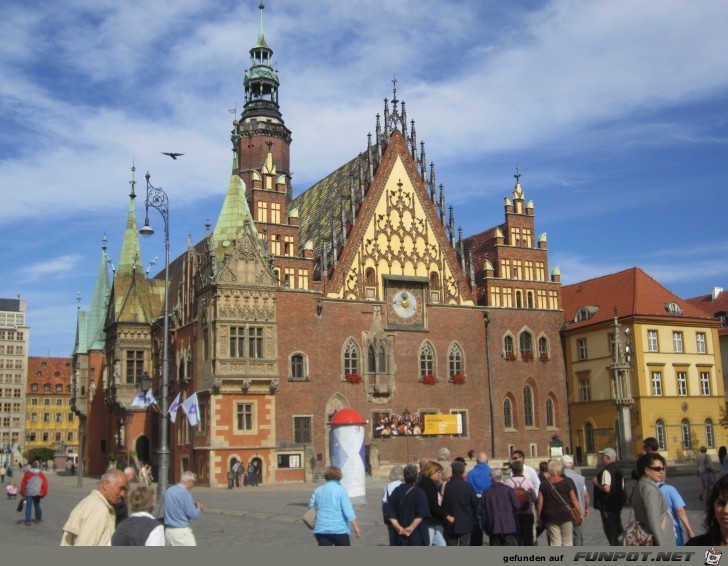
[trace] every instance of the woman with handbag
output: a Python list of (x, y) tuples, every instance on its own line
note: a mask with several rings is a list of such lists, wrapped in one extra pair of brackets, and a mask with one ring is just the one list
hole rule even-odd
[(676, 546), (676, 535), (672, 517), (666, 500), (657, 484), (663, 481), (666, 463), (664, 458), (658, 453), (648, 453), (639, 457), (637, 461), (637, 470), (639, 478), (634, 491), (633, 507), (634, 517), (646, 532), (653, 536), (653, 546)]
[(347, 492), (340, 482), (343, 476), (339, 467), (330, 466), (324, 473), (325, 484), (315, 489), (309, 503), (309, 509), (315, 507), (316, 513), (313, 532), (319, 546), (351, 546), (350, 537), (350, 524), (354, 529), (357, 540), (361, 535), (360, 528), (352, 505)]
[(551, 460), (548, 464), (545, 479), (540, 485), (537, 506), (537, 525), (543, 525), (547, 533), (551, 546), (573, 546), (573, 520), (579, 525), (582, 521), (581, 510), (573, 482), (562, 475), (563, 466), (560, 460)]

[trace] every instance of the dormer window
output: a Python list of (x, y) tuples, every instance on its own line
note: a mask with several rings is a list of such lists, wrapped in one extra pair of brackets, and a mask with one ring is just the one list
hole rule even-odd
[(673, 303), (669, 303), (665, 304), (665, 309), (671, 314), (682, 315), (683, 313), (681, 308), (677, 303), (671, 302)]
[(578, 323), (579, 322), (592, 319), (594, 315), (598, 312), (599, 308), (598, 306), (585, 306), (579, 308), (576, 313), (574, 321)]

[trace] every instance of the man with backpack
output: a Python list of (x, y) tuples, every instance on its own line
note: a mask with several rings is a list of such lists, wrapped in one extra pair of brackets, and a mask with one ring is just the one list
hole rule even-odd
[(24, 476), (21, 485), (21, 497), (25, 497), (25, 525), (30, 527), (31, 521), (31, 504), (35, 510), (35, 522), (39, 524), (42, 520), (42, 512), (40, 504), (40, 500), (47, 495), (48, 487), (47, 477), (42, 473), (39, 467), (39, 462), (35, 461), (32, 468), (27, 471)]
[(620, 546), (618, 539), (623, 530), (621, 518), (621, 512), (626, 500), (626, 495), (624, 489), (624, 481), (621, 473), (616, 467), (616, 451), (610, 447), (600, 451), (604, 466), (593, 480), (594, 488), (594, 508), (600, 511), (604, 530), (609, 546)]

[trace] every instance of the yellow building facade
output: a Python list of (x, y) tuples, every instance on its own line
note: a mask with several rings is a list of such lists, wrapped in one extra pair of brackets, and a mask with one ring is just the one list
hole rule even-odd
[[(657, 438), (661, 454), (671, 462), (692, 459), (701, 446), (706, 446), (716, 462), (718, 448), (728, 441), (719, 422), (725, 399), (718, 334), (719, 321), (674, 295), (640, 269), (633, 269), (565, 287), (563, 291), (566, 324), (563, 330), (571, 426), (571, 445), (578, 460), (585, 464), (596, 465), (598, 451), (608, 447), (616, 448), (620, 459), (632, 459), (642, 453), (642, 441), (648, 437)], [(628, 364), (622, 372), (615, 369), (613, 350), (615, 334), (621, 339)], [(625, 407), (620, 420), (620, 407)]]
[(55, 451), (61, 450), (67, 454), (78, 454), (79, 442), (78, 419), (71, 409), (71, 358), (29, 357), (26, 396), (26, 454), (34, 448), (49, 448)]

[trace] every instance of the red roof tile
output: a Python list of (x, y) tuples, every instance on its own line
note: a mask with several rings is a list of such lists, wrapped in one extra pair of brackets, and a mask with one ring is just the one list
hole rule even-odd
[[(643, 316), (676, 320), (701, 319), (708, 323), (718, 323), (713, 317), (694, 305), (678, 297), (638, 267), (634, 267), (623, 271), (562, 287), (562, 297), (565, 319), (570, 324), (569, 329), (595, 324), (614, 319), (614, 306), (620, 318), (631, 316)], [(595, 306), (599, 308), (592, 318), (578, 323), (573, 322), (579, 307)], [(669, 313), (665, 306), (670, 303), (675, 303), (682, 309), (682, 316)]]
[[(33, 392), (34, 395), (39, 394), (57, 395), (59, 394), (56, 390), (56, 385), (62, 385), (62, 394), (70, 394), (68, 387), (71, 383), (72, 363), (71, 358), (39, 357), (28, 356), (28, 367), (27, 392), (31, 392), (31, 385), (35, 384), (39, 385), (37, 392)], [(50, 391), (44, 391), (42, 385), (50, 384)]]

